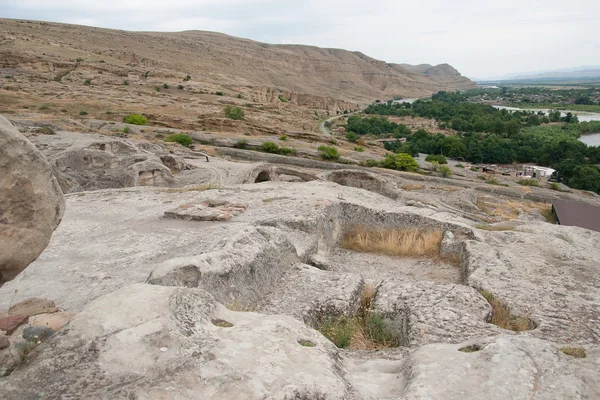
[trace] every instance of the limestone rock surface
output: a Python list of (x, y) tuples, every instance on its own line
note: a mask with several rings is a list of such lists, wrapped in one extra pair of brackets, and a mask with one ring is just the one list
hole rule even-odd
[(216, 303), (213, 297), (202, 290), (137, 284), (99, 298), (91, 303), (65, 328), (39, 347), (27, 367), (16, 371), (3, 382), (3, 398), (8, 400), (27, 398), (34, 399), (70, 397), (104, 399), (130, 398), (145, 399), (196, 399), (203, 398), (236, 399), (344, 399), (348, 388), (340, 373), (340, 359), (334, 346), (319, 334), (293, 318), (233, 312)]

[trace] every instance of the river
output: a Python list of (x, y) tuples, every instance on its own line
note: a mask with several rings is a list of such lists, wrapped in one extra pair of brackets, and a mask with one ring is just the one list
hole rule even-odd
[[(569, 112), (577, 116), (580, 122), (600, 121), (600, 113), (586, 112), (582, 111), (560, 110), (563, 117)], [(600, 132), (598, 133), (594, 133), (582, 135), (579, 140), (589, 146), (600, 146)], [(548, 109), (525, 109), (514, 107), (503, 106), (497, 105), (492, 106), (498, 109), (505, 109), (511, 111), (532, 111), (537, 112), (542, 111), (547, 115), (552, 110)]]

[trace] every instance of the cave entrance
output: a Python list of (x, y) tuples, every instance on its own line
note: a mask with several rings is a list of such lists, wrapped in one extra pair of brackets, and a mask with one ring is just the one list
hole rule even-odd
[(268, 171), (261, 171), (256, 178), (255, 183), (259, 183), (266, 182), (271, 180), (270, 175)]

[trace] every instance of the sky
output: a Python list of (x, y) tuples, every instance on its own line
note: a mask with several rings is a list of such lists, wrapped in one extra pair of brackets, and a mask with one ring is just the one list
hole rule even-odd
[(600, 0), (500, 0), (496, 1), (480, 0), (376, 0), (134, 0), (0, 0), (0, 17), (51, 21), (137, 31), (168, 31), (197, 30), (214, 31), (274, 44), (303, 44), (359, 51), (367, 55), (390, 63), (429, 64), (449, 63), (467, 77), (482, 79), (518, 72), (541, 71), (580, 66), (600, 66)]

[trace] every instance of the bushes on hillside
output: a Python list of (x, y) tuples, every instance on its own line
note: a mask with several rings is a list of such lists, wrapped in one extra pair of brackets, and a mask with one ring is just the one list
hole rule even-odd
[(239, 107), (234, 107), (230, 105), (226, 105), (224, 109), (225, 115), (229, 118), (233, 120), (240, 120), (244, 119), (245, 115), (245, 114), (244, 110)]
[(332, 146), (325, 146), (323, 145), (318, 147), (318, 151), (321, 157), (326, 160), (335, 160), (339, 159), (340, 155), (339, 151), (334, 147)]
[(264, 142), (261, 146), (261, 149), (266, 152), (274, 154), (289, 155), (295, 156), (297, 153), (296, 149), (282, 146), (283, 147), (279, 147), (276, 143), (270, 141), (266, 141), (268, 142)]
[(146, 117), (140, 114), (128, 114), (124, 119), (124, 123), (139, 125), (147, 125), (148, 121)]
[(165, 142), (175, 142), (180, 144), (185, 147), (190, 147), (192, 144), (192, 139), (189, 135), (185, 134), (172, 134), (165, 139)]
[(430, 162), (436, 162), (441, 165), (443, 164), (447, 164), (447, 162), (446, 158), (442, 155), (435, 155), (431, 154), (426, 157), (425, 161)]
[(418, 168), (418, 164), (410, 154), (402, 153), (398, 154), (387, 154), (384, 160), (380, 163), (382, 167), (392, 169), (406, 171), (416, 171)]
[(453, 175), (452, 171), (450, 167), (446, 165), (441, 165), (439, 168), (439, 172), (441, 173), (443, 177), (449, 177)]

